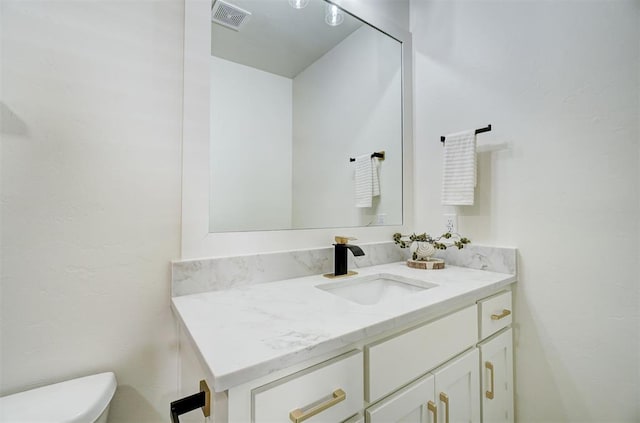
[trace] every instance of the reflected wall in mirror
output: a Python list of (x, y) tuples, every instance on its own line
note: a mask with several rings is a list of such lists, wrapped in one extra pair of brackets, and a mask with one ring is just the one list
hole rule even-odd
[[(238, 31), (211, 19), (211, 53), (210, 232), (224, 232), (392, 225), (402, 225), (402, 43), (322, 0), (309, 0), (304, 8), (294, 8), (298, 0), (231, 0), (214, 6), (211, 12), (216, 12), (221, 6), (239, 9), (234, 12), (227, 9), (221, 16), (235, 22), (244, 19)], [(358, 198), (372, 194), (370, 205), (356, 202), (356, 181), (361, 183)], [(380, 150), (385, 152), (384, 160), (375, 159), (362, 163), (360, 159)], [(372, 195), (377, 175), (380, 195)], [(242, 18), (243, 11), (251, 13)]]

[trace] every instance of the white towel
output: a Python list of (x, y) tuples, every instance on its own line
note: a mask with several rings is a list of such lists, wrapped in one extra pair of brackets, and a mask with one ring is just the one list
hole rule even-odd
[(362, 208), (367, 208), (372, 207), (372, 197), (380, 195), (380, 190), (377, 166), (369, 154), (366, 155), (362, 155), (355, 158), (355, 207)]
[(474, 205), (474, 193), (477, 180), (477, 169), (476, 138), (474, 130), (469, 130), (446, 136), (444, 149), (442, 195), (442, 205)]
[(374, 197), (380, 195), (380, 191), (379, 170), (379, 162), (378, 158), (374, 157), (372, 159), (371, 157), (372, 165), (372, 194)]

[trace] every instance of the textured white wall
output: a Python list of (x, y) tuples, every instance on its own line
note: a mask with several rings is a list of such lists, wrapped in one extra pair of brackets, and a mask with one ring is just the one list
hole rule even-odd
[[(401, 98), (401, 43), (367, 26), (363, 26), (299, 74), (293, 80), (293, 228), (366, 226), (376, 222), (376, 214), (386, 214), (386, 224), (400, 225), (402, 221), (402, 152), (401, 135), (402, 131)], [(355, 164), (348, 159), (374, 151), (386, 151), (386, 159), (378, 164), (381, 195), (373, 198), (371, 208), (355, 208), (354, 185)]]
[(167, 422), (169, 402), (177, 397), (177, 359), (175, 325), (169, 307), (170, 277), (169, 261), (180, 255), (180, 191), (183, 1), (1, 1), (2, 44), (1, 221), (2, 253), (0, 360), (0, 395), (89, 373), (115, 370), (119, 385), (112, 408), (111, 422)]
[(516, 412), (519, 422), (630, 422), (639, 420), (640, 305), (639, 260), (639, 151), (640, 5), (639, 1), (541, 2), (479, 1), (411, 1), (411, 8), (415, 52), (415, 151), (416, 231), (441, 231), (444, 208), (440, 205), (442, 147), (438, 136), (459, 130), (494, 124), (493, 132), (479, 135), (479, 173), (475, 207), (459, 207), (459, 230), (477, 243), (518, 246), (520, 254), (516, 306)]
[(292, 80), (284, 77), (215, 57), (211, 57), (211, 166), (210, 227), (213, 231), (230, 231), (286, 229), (291, 227), (292, 203), (291, 181), (292, 171)]

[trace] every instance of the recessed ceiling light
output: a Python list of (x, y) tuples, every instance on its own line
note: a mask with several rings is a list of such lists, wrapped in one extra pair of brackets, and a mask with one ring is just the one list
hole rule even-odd
[(341, 24), (344, 20), (344, 13), (335, 5), (327, 3), (325, 11), (325, 20), (328, 25), (333, 26), (337, 26)]

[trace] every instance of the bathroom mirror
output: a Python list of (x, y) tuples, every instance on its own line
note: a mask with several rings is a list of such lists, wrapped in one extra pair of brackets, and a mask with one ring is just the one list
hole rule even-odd
[[(209, 190), (209, 232), (227, 232), (399, 225), (403, 224), (403, 123), (403, 43), (325, 0), (215, 0), (211, 12)], [(383, 152), (385, 157), (371, 159), (371, 155)]]

